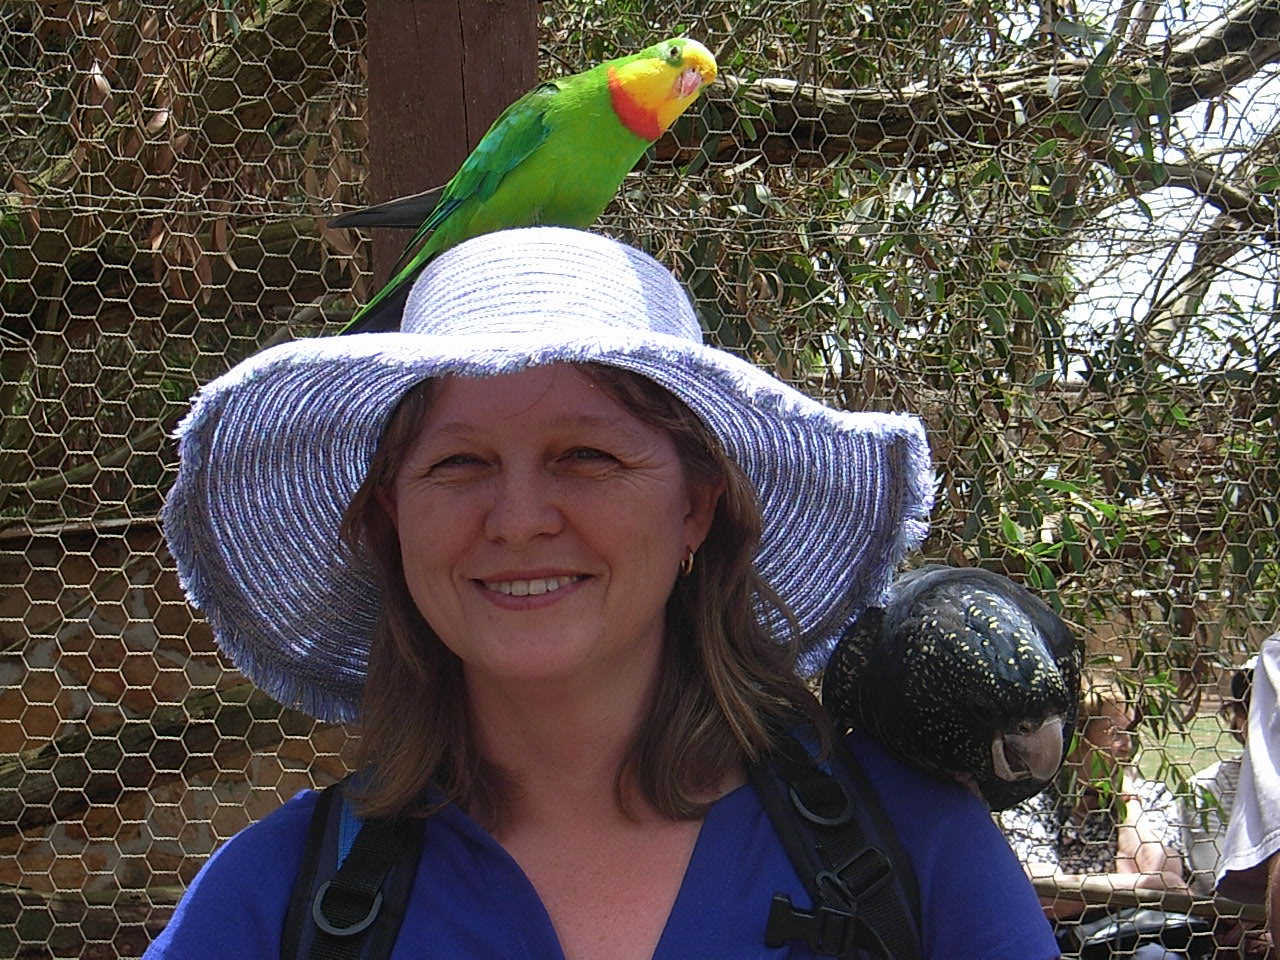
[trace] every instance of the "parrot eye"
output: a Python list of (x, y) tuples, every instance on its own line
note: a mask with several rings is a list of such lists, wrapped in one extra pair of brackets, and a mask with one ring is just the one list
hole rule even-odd
[(681, 50), (679, 46), (674, 45), (670, 48), (669, 57), (672, 61), (679, 61), (681, 58)]

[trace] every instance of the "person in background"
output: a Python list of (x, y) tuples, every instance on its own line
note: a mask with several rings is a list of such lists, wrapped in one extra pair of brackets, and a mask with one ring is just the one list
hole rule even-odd
[[(1133, 765), (1136, 749), (1136, 713), (1112, 674), (1090, 670), (1084, 675), (1077, 741), (1055, 782), (1039, 794), (999, 815), (1001, 827), (1029, 877), (1075, 881), (1085, 876), (1105, 875), (1113, 889), (1152, 889), (1185, 890), (1183, 853), (1176, 798), (1164, 783), (1144, 779)], [(1073, 924), (1107, 915), (1109, 907), (1090, 908), (1078, 900), (1042, 894), (1041, 906), (1060, 934), (1060, 943), (1069, 944)], [(1138, 958), (1170, 956), (1160, 948), (1142, 948)]]
[[(1236, 755), (1221, 758), (1193, 775), (1190, 781), (1191, 796), (1184, 800), (1183, 823), (1183, 839), (1188, 858), (1190, 877), (1189, 886), (1194, 893), (1208, 897), (1214, 893), (1218, 864), (1225, 847), (1226, 831), (1239, 780), (1242, 756)], [(1219, 714), (1230, 735), (1243, 745), (1246, 741), (1253, 668), (1257, 658), (1253, 656), (1240, 668), (1231, 672), (1229, 696), (1223, 700)]]
[[(1195, 774), (1190, 781), (1190, 795), (1182, 798), (1184, 847), (1187, 851), (1191, 891), (1199, 896), (1208, 898), (1214, 895), (1218, 867), (1225, 850), (1227, 827), (1237, 791), (1243, 756), (1235, 755), (1221, 758)], [(1229, 694), (1222, 702), (1219, 715), (1229, 734), (1242, 745), (1246, 743), (1253, 673), (1257, 660), (1255, 655), (1231, 673)], [(1219, 917), (1214, 930), (1215, 942), (1221, 947), (1234, 949), (1234, 955), (1255, 958), (1266, 957), (1271, 941), (1265, 929), (1230, 917)]]
[(1251, 698), (1244, 754), (1240, 766), (1239, 779), (1218, 867), (1216, 889), (1222, 896), (1248, 903), (1266, 903), (1268, 908), (1268, 934), (1273, 945), (1280, 930), (1280, 823), (1280, 714), (1277, 710), (1277, 691), (1280, 687), (1280, 632), (1264, 640), (1257, 656), (1251, 680)]

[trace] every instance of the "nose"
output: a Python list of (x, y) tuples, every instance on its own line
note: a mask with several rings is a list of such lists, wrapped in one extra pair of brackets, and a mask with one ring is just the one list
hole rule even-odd
[(1121, 731), (1116, 734), (1114, 745), (1114, 753), (1117, 758), (1122, 761), (1127, 762), (1132, 760), (1136, 754), (1136, 746), (1134, 740), (1134, 735), (1128, 731)]
[(504, 467), (494, 484), (493, 499), (485, 515), (484, 533), (491, 541), (513, 545), (525, 543), (537, 537), (557, 533), (563, 525), (563, 515), (557, 498), (554, 480), (535, 467), (518, 468)]

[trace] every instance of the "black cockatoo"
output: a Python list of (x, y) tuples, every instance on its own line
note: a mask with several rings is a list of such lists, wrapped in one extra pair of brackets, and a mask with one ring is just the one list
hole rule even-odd
[(1073, 736), (1080, 693), (1081, 651), (1072, 632), (1052, 610), (1020, 585), (984, 569), (929, 565), (905, 574), (893, 585), (885, 607), (868, 609), (847, 629), (827, 666), (822, 683), (822, 699), (836, 721), (865, 731), (905, 761), (942, 777), (958, 779), (980, 793), (993, 810), (1002, 810), (1038, 793), (1055, 775)]

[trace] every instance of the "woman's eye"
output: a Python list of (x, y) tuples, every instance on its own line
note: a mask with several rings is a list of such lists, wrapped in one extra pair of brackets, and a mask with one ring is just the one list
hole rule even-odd
[(454, 454), (439, 460), (432, 464), (431, 470), (433, 471), (472, 466), (482, 462), (478, 457), (468, 454)]
[(593, 463), (616, 459), (611, 455), (597, 448), (581, 447), (571, 449), (566, 453), (565, 458), (573, 462), (586, 463)]

